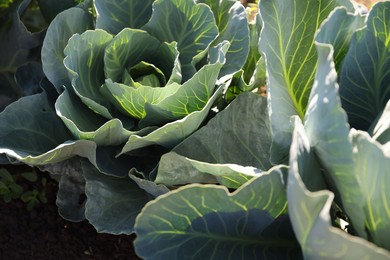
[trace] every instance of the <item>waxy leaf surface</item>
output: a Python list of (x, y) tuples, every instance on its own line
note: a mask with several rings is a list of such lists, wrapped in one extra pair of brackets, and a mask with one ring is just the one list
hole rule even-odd
[(57, 15), (48, 28), (43, 44), (42, 51), (42, 63), (45, 74), (59, 91), (63, 85), (70, 85), (70, 81), (68, 77), (68, 72), (64, 66), (63, 61), (65, 57), (64, 49), (72, 35), (76, 33), (81, 33), (88, 29), (92, 29), (93, 25), (92, 16), (84, 10), (75, 6)]
[(319, 1), (303, 0), (305, 1), (283, 0), (276, 0), (274, 1), (260, 1), (259, 8), (263, 26), (260, 37), (259, 47), (266, 60), (267, 76), (267, 84), (268, 96), (271, 101), (269, 110), (273, 137), (273, 142), (271, 158), (274, 163), (283, 162), (287, 160), (289, 147), (291, 142), (291, 137), (292, 129), (290, 121), (290, 116), (297, 115), (303, 120), (317, 67), (317, 55), (314, 43), (315, 35), (317, 30), (334, 8), (342, 4), (349, 6), (351, 10), (353, 5), (348, 1), (337, 1), (333, 0)]
[(127, 177), (123, 177), (121, 178), (109, 176), (101, 173), (92, 165), (88, 162), (84, 162), (82, 165), (84, 174), (86, 181), (85, 191), (87, 196), (87, 201), (85, 205), (85, 217), (94, 225), (98, 232), (107, 232), (113, 234), (129, 234), (133, 232), (133, 227), (135, 219), (138, 214), (143, 207), (149, 200), (147, 193), (138, 186), (134, 181)]
[(150, 19), (152, 12), (152, 5), (155, 0), (134, 0), (130, 1), (116, 0), (109, 1), (103, 0), (95, 0), (94, 3), (98, 16), (97, 14), (96, 28), (104, 29), (106, 31), (114, 35), (118, 33), (123, 29), (128, 27), (133, 28), (139, 28), (143, 26)]
[(250, 93), (244, 93), (238, 97), (224, 110), (211, 119), (207, 125), (200, 129), (172, 150), (174, 151), (167, 154), (162, 157), (158, 171), (156, 181), (168, 185), (175, 185), (195, 182), (206, 183), (220, 183), (232, 188), (237, 188), (257, 174), (263, 171), (266, 171), (272, 167), (269, 158), (269, 150), (271, 143), (270, 129), (268, 117), (266, 98)]
[(354, 161), (352, 152), (353, 148), (349, 138), (349, 127), (345, 112), (341, 107), (341, 102), (338, 93), (337, 75), (333, 61), (333, 53), (331, 45), (321, 44), (317, 45), (319, 65), (304, 122), (305, 128), (310, 144), (315, 150), (318, 157), (321, 163), (326, 169), (326, 173), (325, 177), (331, 185), (332, 190), (336, 191), (336, 201), (341, 202), (347, 214), (351, 216), (355, 216), (351, 223), (361, 237), (366, 237), (363, 213), (361, 208), (362, 200), (358, 186), (358, 182), (354, 173)]
[(351, 45), (347, 54), (343, 62), (340, 78), (340, 95), (342, 100), (342, 104), (348, 115), (348, 120), (351, 127), (367, 131), (378, 115), (384, 108), (390, 97), (390, 90), (389, 86), (390, 78), (390, 2), (386, 1), (385, 2), (376, 4), (369, 13), (365, 28), (356, 32), (351, 41)]
[(153, 13), (148, 23), (141, 28), (160, 40), (170, 43), (174, 41), (178, 43), (178, 49), (180, 53), (180, 61), (182, 65), (183, 75), (184, 80), (190, 79), (195, 72), (195, 68), (192, 62), (193, 58), (202, 52), (206, 50), (218, 34), (218, 29), (213, 14), (208, 6), (203, 4), (196, 4), (192, 1), (170, 0), (156, 0), (153, 5)]
[(289, 220), (285, 213), (286, 208), (285, 189), (282, 179), (282, 175), (286, 168), (279, 167), (271, 170), (267, 173), (252, 180), (230, 195), (224, 187), (212, 185), (189, 185), (159, 197), (155, 201), (148, 203), (137, 218), (135, 229), (137, 236), (135, 247), (137, 254), (148, 259), (182, 259), (187, 257), (202, 259), (257, 259), (273, 257), (300, 259), (300, 249), (297, 245), (293, 234), (289, 226)]
[(296, 122), (290, 154), (290, 166), (287, 189), (288, 207), (294, 231), (301, 246), (305, 259), (389, 259), (390, 253), (385, 250), (374, 245), (359, 237), (353, 236), (342, 230), (331, 225), (330, 211), (334, 195), (333, 193), (327, 190), (317, 190), (312, 192), (307, 189), (305, 185), (306, 182), (300, 177), (310, 176), (318, 180), (318, 166), (313, 168), (313, 164), (318, 164), (315, 160), (314, 154), (307, 146), (307, 137), (301, 122)]
[[(53, 163), (68, 159), (75, 155), (87, 157), (91, 156), (91, 151), (95, 150), (96, 144), (90, 141), (84, 140), (79, 140), (73, 141), (73, 137), (61, 121), (56, 115), (53, 108), (48, 99), (46, 92), (24, 97), (8, 106), (0, 115), (0, 120), (2, 123), (0, 126), (0, 153), (3, 153), (12, 158), (30, 165), (40, 165)], [(57, 128), (53, 133), (53, 126)]]

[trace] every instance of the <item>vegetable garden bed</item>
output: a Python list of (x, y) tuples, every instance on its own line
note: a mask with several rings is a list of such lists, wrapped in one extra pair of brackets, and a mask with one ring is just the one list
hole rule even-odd
[[(46, 204), (38, 204), (31, 210), (27, 210), (26, 203), (19, 200), (15, 200), (10, 203), (6, 203), (1, 199), (0, 204), (0, 258), (5, 260), (8, 259), (119, 259), (138, 259), (135, 253), (132, 244), (135, 236), (101, 234), (97, 233), (95, 229), (86, 221), (77, 223), (67, 221), (59, 216), (57, 207), (55, 203), (57, 191), (57, 182), (49, 179), (50, 177), (42, 172), (41, 176), (45, 176), (49, 180), (47, 186), (45, 194), (48, 200)], [(29, 171), (29, 168), (17, 166), (8, 166), (7, 168), (12, 172)], [(24, 185), (26, 190), (32, 189), (31, 183), (26, 181), (18, 183)]]
[[(325, 259), (390, 258), (390, 196), (388, 192), (390, 159), (390, 1), (364, 1), (368, 7), (346, 0), (263, 0), (256, 4), (231, 0), (153, 0), (141, 1), (105, 0), (65, 1), (55, 5), (48, 1), (17, 0), (1, 2), (0, 17), (0, 162), (10, 171), (0, 170), (0, 195), (7, 201), (20, 198), (32, 212), (21, 214), (20, 223), (30, 225), (50, 245), (66, 242), (59, 250), (65, 250), (60, 256), (97, 258), (106, 256), (131, 259), (134, 255), (129, 246), (133, 243), (136, 254), (144, 259)], [(45, 200), (55, 201), (60, 217), (80, 224), (73, 225), (57, 219), (46, 225), (58, 234), (52, 236), (40, 225), (46, 216), (55, 213), (52, 206), (44, 207)], [(0, 207), (5, 223), (15, 223), (11, 211), (21, 211), (22, 203)], [(7, 225), (0, 237), (0, 242), (22, 234), (23, 227)], [(65, 245), (73, 228), (87, 232), (76, 239), (77, 246), (68, 251)], [(34, 247), (26, 246), (19, 255), (29, 256), (42, 254)], [(20, 164), (38, 167), (37, 173), (19, 173)], [(84, 226), (87, 221), (106, 238), (89, 239), (92, 226)], [(2, 254), (11, 258), (12, 245), (4, 241)], [(113, 247), (101, 250), (102, 240), (113, 242)], [(130, 250), (129, 255), (121, 254), (123, 248)]]

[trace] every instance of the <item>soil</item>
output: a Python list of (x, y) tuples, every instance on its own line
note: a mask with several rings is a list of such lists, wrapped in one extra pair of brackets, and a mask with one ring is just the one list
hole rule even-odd
[[(9, 203), (5, 203), (0, 197), (0, 260), (58, 259), (62, 260), (93, 259), (141, 259), (135, 255), (133, 244), (134, 235), (113, 235), (97, 233), (93, 226), (86, 221), (77, 223), (69, 222), (63, 219), (59, 216), (55, 202), (57, 190), (57, 183), (46, 174), (44, 177), (48, 179), (46, 187), (46, 196), (48, 200), (45, 204), (41, 203), (37, 205), (31, 210), (27, 210), (25, 203), (20, 200), (13, 200)], [(21, 171), (20, 167), (10, 166), (6, 166), (10, 172)], [(23, 183), (24, 189), (29, 188), (30, 183)]]

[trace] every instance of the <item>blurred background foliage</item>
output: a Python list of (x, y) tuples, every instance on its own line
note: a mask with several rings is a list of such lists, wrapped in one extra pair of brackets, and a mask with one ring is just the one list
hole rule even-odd
[(82, 0), (63, 0), (59, 1), (47, 0), (0, 0), (0, 99), (0, 113), (6, 106), (24, 96), (31, 95), (40, 92), (42, 83), (44, 76), (42, 69), (40, 52), (47, 27), (57, 14), (82, 2)]

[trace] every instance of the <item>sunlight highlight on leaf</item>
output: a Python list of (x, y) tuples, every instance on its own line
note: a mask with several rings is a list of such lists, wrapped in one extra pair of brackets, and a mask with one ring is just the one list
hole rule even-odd
[(314, 43), (315, 34), (321, 24), (335, 7), (343, 4), (352, 8), (350, 1), (338, 1), (332, 0), (320, 1), (302, 0), (304, 1), (282, 0), (271, 0), (269, 1), (260, 1), (259, 9), (261, 18), (263, 22), (263, 28), (260, 37), (259, 47), (266, 60), (267, 72), (267, 89), (270, 102), (270, 112), (272, 130), (274, 141), (272, 149), (272, 157), (274, 162), (286, 161), (289, 146), (291, 142), (291, 134), (292, 130), (290, 120), (290, 116), (297, 115), (303, 120), (317, 67), (317, 55)]
[(287, 205), (285, 199), (286, 195), (282, 177), (286, 172), (286, 167), (275, 167), (265, 174), (253, 179), (231, 194), (224, 187), (212, 185), (190, 185), (161, 196), (146, 206), (136, 220), (135, 229), (137, 236), (135, 243), (136, 252), (142, 257), (150, 259), (182, 259), (188, 257), (200, 259), (258, 259), (272, 257), (277, 257), (285, 259), (300, 259), (301, 255), (290, 226), (289, 219), (285, 214)]

